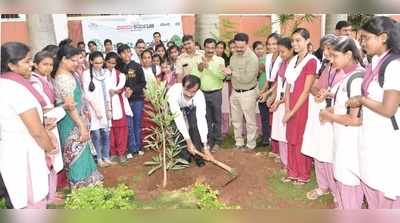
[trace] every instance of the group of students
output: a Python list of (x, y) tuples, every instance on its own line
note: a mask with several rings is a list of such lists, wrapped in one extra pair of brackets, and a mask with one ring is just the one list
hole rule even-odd
[[(48, 45), (34, 55), (27, 45), (17, 42), (9, 42), (1, 45), (2, 56), (0, 81), (1, 101), (0, 124), (1, 128), (0, 147), (0, 197), (4, 197), (8, 208), (45, 208), (48, 203), (62, 203), (62, 195), (57, 192), (57, 188), (69, 187), (76, 188), (102, 183), (103, 177), (96, 167), (106, 167), (143, 154), (142, 148), (143, 132), (153, 124), (145, 116), (145, 104), (149, 105), (144, 95), (144, 90), (150, 81), (163, 81), (169, 89), (178, 79), (174, 68), (182, 48), (172, 44), (166, 51), (157, 31), (154, 35), (154, 43), (152, 47), (145, 49), (143, 40), (138, 40), (134, 51), (126, 44), (118, 44), (117, 52), (112, 51), (110, 39), (105, 41), (106, 52), (97, 51), (95, 42), (89, 42), (89, 56), (83, 48), (74, 47), (71, 39), (62, 40), (58, 45)], [(193, 37), (188, 38), (193, 42)]]
[[(111, 39), (104, 41), (105, 53), (97, 51), (95, 41), (88, 42), (90, 52), (87, 60), (84, 43), (79, 43), (77, 48), (72, 46), (72, 40), (64, 40), (57, 46), (50, 44), (32, 58), (32, 52), (25, 44), (13, 42), (3, 44), (0, 81), (0, 170), (1, 196), (5, 197), (8, 207), (21, 208), (42, 208), (58, 199), (57, 186), (63, 186), (66, 182), (74, 188), (102, 183), (103, 178), (96, 166), (105, 167), (142, 154), (142, 142), (147, 128), (153, 125), (144, 112), (150, 106), (143, 92), (150, 81), (164, 81), (169, 91), (169, 104), (176, 113), (185, 113), (196, 120), (197, 142), (192, 142), (193, 130), (181, 116), (175, 119), (176, 126), (188, 144), (188, 152), (193, 153), (193, 147), (204, 146), (207, 157), (221, 142), (233, 115), (236, 143), (242, 140), (242, 119), (253, 122), (248, 113), (256, 113), (255, 109), (245, 109), (240, 117), (234, 113), (242, 103), (254, 103), (250, 100), (239, 98), (248, 94), (259, 98), (257, 102), (261, 118), (261, 144), (272, 144), (271, 156), (282, 162), (286, 175), (281, 181), (301, 186), (309, 182), (313, 163), (319, 187), (306, 194), (310, 200), (331, 192), (338, 208), (349, 209), (361, 208), (365, 196), (369, 208), (395, 208), (400, 206), (400, 178), (395, 175), (399, 166), (397, 159), (400, 154), (396, 147), (400, 142), (398, 127), (400, 96), (400, 76), (395, 73), (400, 67), (400, 24), (387, 17), (372, 17), (361, 28), (361, 45), (351, 37), (328, 34), (321, 39), (320, 48), (314, 54), (309, 50), (310, 34), (305, 28), (297, 28), (290, 37), (282, 37), (275, 33), (268, 36), (266, 43), (267, 55), (262, 41), (253, 43), (253, 52), (247, 48), (248, 36), (240, 32), (228, 45), (230, 52), (226, 54), (226, 43), (209, 38), (204, 41), (204, 51), (197, 49), (193, 37), (187, 34), (182, 38), (183, 48), (169, 42), (165, 48), (159, 32), (153, 34), (153, 43), (149, 48), (141, 38), (135, 44), (134, 53), (127, 44), (117, 44), (117, 52), (113, 52)], [(255, 90), (241, 74), (247, 72), (245, 58), (252, 62), (256, 55), (259, 63), (255, 69), (258, 83)], [(194, 113), (183, 109), (181, 104), (193, 110), (193, 104), (198, 106)], [(248, 146), (255, 148), (255, 140), (248, 136)], [(339, 29), (347, 30), (349, 24), (341, 22)], [(247, 134), (256, 135), (248, 127)], [(199, 166), (205, 165), (195, 159)]]
[[(400, 166), (396, 159), (400, 154), (398, 148), (400, 141), (400, 133), (398, 128), (400, 96), (400, 76), (398, 72), (400, 64), (400, 24), (388, 17), (378, 16), (370, 19), (360, 28), (360, 44), (350, 36), (328, 34), (321, 39), (321, 60), (307, 50), (307, 45), (310, 40), (310, 33), (304, 28), (295, 29), (290, 38), (271, 35), (266, 42), (270, 52), (265, 57), (265, 72), (273, 77), (273, 83), (261, 90), (260, 101), (265, 101), (272, 115), (272, 157), (279, 158), (287, 175), (282, 178), (282, 182), (303, 185), (310, 181), (311, 171), (314, 164), (318, 187), (306, 194), (307, 198), (313, 200), (327, 193), (332, 193), (337, 209), (362, 209), (365, 197), (368, 208), (400, 208), (400, 179), (396, 173)], [(258, 45), (254, 44), (254, 48), (257, 54)]]

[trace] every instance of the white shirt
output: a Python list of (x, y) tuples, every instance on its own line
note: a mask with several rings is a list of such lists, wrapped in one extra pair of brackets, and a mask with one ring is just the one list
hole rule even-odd
[(153, 73), (153, 71), (152, 66), (148, 67), (147, 68), (142, 66), (142, 70), (143, 69), (146, 82), (146, 86), (149, 82), (157, 80), (156, 79), (156, 76), (159, 75), (159, 74), (161, 71), (159, 66), (156, 66), (156, 73)]
[(196, 106), (196, 111), (197, 125), (201, 139), (201, 142), (205, 145), (207, 141), (208, 130), (206, 116), (206, 104), (204, 95), (202, 91), (198, 90), (193, 97), (189, 101), (184, 98), (183, 93), (183, 88), (181, 83), (176, 83), (168, 90), (167, 94), (170, 111), (175, 115), (175, 123), (178, 129), (183, 136), (185, 140), (190, 139), (188, 128), (188, 124), (180, 108), (191, 106)]
[[(32, 86), (38, 91), (38, 92), (43, 98), (46, 101), (47, 107), (45, 107), (50, 109), (44, 116), (48, 118), (55, 118), (57, 123), (60, 120), (67, 114), (62, 106), (56, 107), (55, 108), (50, 99), (44, 91), (43, 85), (42, 84), (39, 79), (40, 77), (31, 76), (31, 80), (33, 80)], [(53, 133), (57, 140), (57, 149), (59, 152), (55, 155), (53, 157), (53, 167), (56, 172), (58, 172), (62, 170), (63, 169), (63, 165), (62, 152), (60, 143), (59, 134), (58, 128), (54, 128), (50, 131)]]
[(28, 198), (27, 188), (28, 170), (28, 164), (32, 183), (33, 201), (37, 202), (45, 198), (48, 193), (48, 176), (49, 172), (46, 162), (44, 152), (36, 142), (19, 116), (21, 114), (31, 109), (36, 108), (41, 119), (43, 115), (41, 106), (34, 96), (23, 86), (11, 80), (0, 79), (0, 163), (0, 171), (14, 208), (23, 208), (27, 206)]
[[(389, 118), (387, 118), (363, 106), (362, 109), (363, 119), (360, 134), (360, 145), (359, 149), (360, 167), (360, 177), (362, 181), (372, 188), (383, 192), (386, 197), (393, 199), (397, 196), (400, 196), (400, 178), (398, 172), (400, 168), (400, 164), (399, 160), (400, 154), (400, 130), (395, 131)], [(399, 73), (400, 67), (400, 61), (396, 60), (389, 63), (386, 68), (383, 88), (379, 87), (378, 78), (374, 78), (370, 84), (368, 90), (368, 98), (382, 103), (385, 90), (393, 90), (400, 91), (400, 77)], [(374, 69), (385, 54), (379, 57), (375, 55), (372, 59), (372, 69)], [(400, 122), (400, 111), (399, 108), (395, 114), (397, 122)]]
[(137, 55), (137, 54), (134, 50), (132, 53), (131, 60), (135, 61), (137, 63), (141, 64), (141, 61), (139, 55)]
[[(106, 111), (106, 106), (108, 110), (110, 107), (110, 98), (109, 89), (111, 89), (110, 76), (106, 72), (106, 71), (102, 69), (101, 72), (103, 72), (104, 80), (101, 80), (100, 76), (93, 70), (93, 82), (96, 88), (91, 92), (89, 89), (89, 85), (91, 80), (90, 75), (90, 70), (85, 71), (82, 77), (83, 86), (85, 94), (86, 99), (88, 100), (90, 104), (89, 109), (91, 117), (90, 130), (96, 130), (104, 128), (109, 128), (111, 125), (110, 121), (107, 120)], [(100, 112), (102, 117), (99, 119), (96, 114), (96, 111)], [(105, 96), (103, 90), (102, 81), (104, 81), (105, 85)]]
[(266, 80), (272, 82), (273, 82), (276, 80), (276, 76), (282, 62), (282, 60), (280, 56), (278, 56), (275, 60), (273, 64), (272, 62), (274, 61), (272, 60), (273, 54), (271, 53), (266, 55), (265, 70)]
[[(127, 98), (125, 92), (123, 92), (122, 95), (122, 102), (123, 104), (121, 105), (120, 101), (119, 96), (118, 94), (113, 95), (111, 98), (111, 104), (112, 110), (113, 120), (118, 120), (122, 118), (123, 118), (123, 116), (122, 111), (123, 113), (122, 107), (123, 106), (125, 113), (125, 115), (129, 116), (133, 116), (132, 110), (131, 109)], [(124, 73), (120, 73), (119, 79), (119, 83), (117, 85), (117, 74), (115, 69), (111, 70), (113, 71), (111, 73), (107, 68), (106, 73), (107, 71), (110, 78), (110, 89), (117, 91), (118, 91), (124, 88), (126, 81), (126, 77)]]

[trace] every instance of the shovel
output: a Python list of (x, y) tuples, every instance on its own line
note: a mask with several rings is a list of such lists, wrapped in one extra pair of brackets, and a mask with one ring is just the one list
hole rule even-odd
[(237, 179), (238, 175), (235, 169), (222, 162), (219, 161), (214, 158), (210, 160), (206, 160), (206, 155), (201, 152), (197, 150), (194, 150), (195, 153), (200, 156), (205, 160), (211, 162), (217, 166), (223, 169), (228, 172), (231, 178), (223, 185), (224, 187), (228, 185), (230, 183), (236, 179)]

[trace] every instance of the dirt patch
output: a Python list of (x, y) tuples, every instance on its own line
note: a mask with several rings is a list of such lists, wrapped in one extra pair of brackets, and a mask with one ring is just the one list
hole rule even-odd
[(183, 170), (173, 171), (168, 172), (168, 186), (164, 189), (161, 188), (162, 178), (162, 171), (159, 170), (151, 176), (147, 176), (148, 168), (143, 165), (144, 162), (149, 161), (154, 154), (153, 152), (148, 152), (143, 156), (132, 159), (124, 166), (118, 165), (100, 170), (105, 175), (105, 186), (114, 186), (120, 183), (126, 183), (130, 187), (134, 189), (139, 199), (148, 201), (154, 198), (165, 190), (171, 191), (192, 185), (197, 181), (201, 181), (211, 186), (214, 190), (218, 190), (220, 194), (220, 199), (227, 204), (238, 205), (242, 208), (248, 209), (261, 208), (290, 208), (294, 207), (299, 208), (303, 207), (308, 208), (327, 208), (332, 206), (319, 202), (294, 202), (276, 194), (269, 187), (267, 182), (279, 169), (279, 165), (272, 160), (265, 157), (264, 153), (248, 152), (244, 152), (231, 149), (223, 149), (214, 154), (215, 157), (225, 163), (235, 168), (239, 175), (237, 179), (225, 186), (225, 183), (229, 181), (230, 177), (224, 170), (210, 163), (203, 167), (199, 168), (193, 163), (191, 167)]

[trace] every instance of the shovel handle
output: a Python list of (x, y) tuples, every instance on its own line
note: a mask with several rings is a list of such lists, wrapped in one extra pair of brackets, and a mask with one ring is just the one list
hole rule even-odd
[[(224, 163), (219, 161), (215, 159), (210, 159), (212, 160), (208, 160), (211, 162), (225, 170), (229, 172), (229, 173), (233, 173), (233, 169), (229, 166)], [(204, 159), (207, 156), (199, 151), (195, 150), (194, 152), (200, 156)]]

